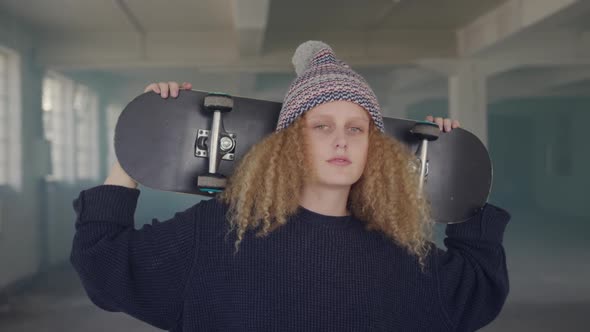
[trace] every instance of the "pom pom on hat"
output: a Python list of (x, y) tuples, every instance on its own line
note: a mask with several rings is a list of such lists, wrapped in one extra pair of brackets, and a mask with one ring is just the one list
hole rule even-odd
[(327, 49), (333, 52), (330, 46), (323, 42), (319, 41), (314, 41), (310, 40), (301, 44), (296, 50), (292, 58), (292, 62), (295, 68), (295, 71), (298, 77), (309, 68), (314, 57), (318, 52), (322, 50)]
[(380, 107), (376, 96), (364, 78), (353, 70), (344, 62), (338, 59), (329, 45), (320, 41), (307, 41), (298, 46), (293, 56), (292, 60), (297, 76), (291, 85), (285, 97), (276, 127), (277, 132), (286, 128), (307, 111), (322, 104), (334, 101), (347, 101), (355, 103), (365, 109), (372, 118), (378, 130), (384, 132), (383, 120)]

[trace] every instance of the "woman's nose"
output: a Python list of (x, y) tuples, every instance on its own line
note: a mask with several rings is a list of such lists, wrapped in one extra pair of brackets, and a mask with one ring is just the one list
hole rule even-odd
[(335, 141), (335, 147), (337, 148), (341, 148), (345, 149), (347, 146), (347, 139), (345, 133), (341, 133), (339, 130), (336, 134)]

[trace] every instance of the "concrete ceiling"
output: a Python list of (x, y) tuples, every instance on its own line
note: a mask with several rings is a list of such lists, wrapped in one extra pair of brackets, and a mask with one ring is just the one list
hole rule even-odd
[[(106, 31), (104, 32), (134, 33), (134, 27), (116, 0), (102, 0), (98, 1), (90, 0), (0, 0), (0, 7), (3, 11), (23, 21), (40, 33), (59, 33), (75, 31), (89, 32)], [(232, 29), (233, 21), (232, 12), (228, 9), (231, 5), (231, 0), (201, 0), (197, 1), (181, 0), (156, 1), (152, 0), (127, 0), (119, 2), (129, 9), (144, 29), (149, 32), (169, 32), (192, 31), (219, 29)]]
[(43, 65), (59, 67), (101, 68), (123, 66), (183, 66), (200, 61), (202, 67), (258, 67), (262, 70), (289, 69), (288, 60), (293, 50), (300, 42), (310, 39), (325, 40), (341, 53), (343, 58), (354, 64), (407, 64), (418, 58), (431, 57), (454, 57), (457, 52), (456, 30), (507, 0), (374, 0), (369, 1), (347, 0), (299, 0), (170, 0), (166, 1), (144, 0), (122, 0), (102, 1), (80, 0), (0, 0), (0, 11), (22, 22), (33, 30), (40, 44), (39, 60)]
[(287, 0), (276, 0), (271, 2), (271, 7), (269, 21), (270, 30), (289, 30), (354, 29), (360, 29), (364, 30), (375, 29), (456, 29), (474, 20), (479, 16), (505, 2), (507, 0), (436, 0), (407, 0), (403, 1), (381, 0), (366, 1), (350, 0), (330, 0), (326, 1), (306, 0), (293, 1)]
[[(384, 28), (389, 29), (456, 29), (472, 21), (507, 0), (436, 0), (373, 0), (369, 1), (347, 0), (301, 0), (297, 1), (283, 0), (270, 1), (269, 26), (270, 30), (293, 30), (303, 28), (313, 30), (345, 28), (360, 29)], [(39, 30), (62, 31), (66, 30), (97, 31), (115, 31), (122, 32), (133, 29), (115, 1), (67, 0), (1, 0), (0, 5), (2, 11), (20, 19)], [(233, 0), (169, 0), (165, 1), (147, 0), (125, 0), (124, 3), (148, 31), (174, 31), (233, 28), (234, 18), (231, 9)]]
[[(270, 89), (263, 77), (288, 82), (293, 74), (290, 59), (296, 46), (305, 40), (314, 39), (327, 41), (341, 58), (377, 82), (392, 81), (385, 91), (434, 90), (444, 93), (445, 78), (456, 59), (476, 57), (487, 60), (499, 75), (493, 76), (490, 85), (510, 90), (503, 82), (512, 80), (533, 85), (526, 91), (547, 91), (553, 81), (560, 86), (570, 86), (576, 82), (587, 82), (590, 72), (574, 70), (590, 63), (590, 1), (582, 0), (328, 0), (158, 0), (0, 0), (0, 17), (10, 17), (32, 31), (37, 62), (44, 67), (71, 73), (108, 73), (123, 79), (135, 79), (141, 83), (159, 78), (181, 80), (199, 76), (205, 83), (211, 76), (222, 77), (218, 84), (235, 83), (237, 92), (241, 83)], [(514, 69), (531, 65), (551, 67), (551, 70), (519, 71)]]

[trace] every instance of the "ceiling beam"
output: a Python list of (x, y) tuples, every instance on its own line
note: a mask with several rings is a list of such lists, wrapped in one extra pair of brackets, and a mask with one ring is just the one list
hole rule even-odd
[(131, 10), (125, 1), (126, 0), (116, 0), (115, 2), (122, 13), (123, 13), (138, 35), (139, 49), (139, 54), (142, 59), (145, 59), (146, 55), (146, 33), (145, 29)]
[[(213, 30), (202, 32), (183, 32), (175, 33), (153, 32), (146, 35), (145, 41), (140, 40), (134, 32), (113, 34), (109, 32), (73, 32), (45, 35), (40, 37), (36, 52), (38, 64), (55, 69), (98, 69), (184, 67), (213, 71), (280, 72), (293, 72), (291, 57), (300, 40), (286, 38), (282, 40), (280, 46), (254, 56), (243, 56), (235, 31), (231, 30)], [(421, 58), (453, 58), (455, 54), (454, 31), (420, 30), (380, 30), (361, 33), (357, 31), (326, 31), (322, 34), (334, 49), (338, 56), (352, 66), (372, 66), (410, 64)], [(145, 54), (138, 51), (145, 47)]]
[(569, 8), (582, 0), (509, 0), (495, 9), (481, 16), (471, 23), (457, 31), (458, 51), (459, 56), (465, 57), (479, 54), (509, 38), (512, 38), (518, 34)]
[(434, 81), (446, 81), (447, 77), (440, 73), (425, 67), (418, 67), (412, 68), (395, 69), (392, 73), (391, 91), (398, 93), (422, 87)]
[(262, 53), (268, 18), (268, 14), (270, 5), (270, 0), (233, 0), (233, 7), (234, 25), (236, 32), (239, 52), (240, 56), (246, 57), (251, 56), (257, 56)]
[(554, 29), (551, 31), (541, 31), (528, 34), (526, 40), (512, 40), (505, 44), (502, 48), (489, 53), (484, 56), (477, 57), (488, 67), (487, 72), (491, 75), (509, 71), (521, 67), (531, 66), (544, 67), (571, 66), (590, 65), (590, 32), (577, 31), (562, 29)]
[(590, 70), (584, 67), (574, 66), (554, 68), (541, 68), (528, 70), (520, 73), (507, 73), (493, 77), (489, 81), (489, 94), (490, 102), (513, 97), (520, 97), (540, 95), (552, 90), (566, 85), (583, 81), (590, 81)]

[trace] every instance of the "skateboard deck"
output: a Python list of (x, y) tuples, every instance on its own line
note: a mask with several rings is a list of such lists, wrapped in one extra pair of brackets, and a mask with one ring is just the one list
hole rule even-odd
[[(225, 180), (231, 176), (236, 162), (244, 156), (252, 146), (274, 132), (282, 103), (190, 90), (181, 90), (177, 98), (163, 98), (158, 94), (149, 91), (137, 97), (125, 107), (116, 124), (114, 142), (116, 155), (123, 169), (137, 182), (152, 189), (208, 196), (212, 196), (223, 189)], [(465, 221), (477, 213), (486, 203), (490, 193), (492, 178), (492, 164), (486, 148), (477, 137), (465, 129), (457, 128), (448, 133), (441, 133), (437, 125), (429, 122), (383, 117), (386, 133), (407, 145), (417, 156), (417, 166), (421, 172), (421, 186), (431, 204), (433, 220), (440, 223), (457, 223)]]

